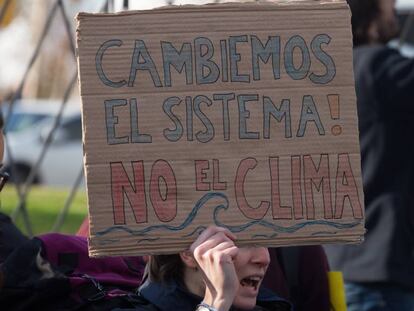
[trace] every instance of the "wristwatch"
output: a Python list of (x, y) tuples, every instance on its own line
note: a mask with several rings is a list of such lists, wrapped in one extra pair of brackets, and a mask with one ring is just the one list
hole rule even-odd
[(196, 311), (218, 311), (217, 309), (203, 302), (202, 302), (198, 305), (197, 306)]

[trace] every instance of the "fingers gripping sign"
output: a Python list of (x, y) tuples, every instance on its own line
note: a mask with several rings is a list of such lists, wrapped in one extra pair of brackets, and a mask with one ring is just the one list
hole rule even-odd
[(239, 285), (239, 280), (234, 263), (234, 261), (240, 249), (234, 244), (235, 236), (229, 231), (223, 228), (211, 226), (204, 231), (192, 245), (190, 249), (201, 271), (205, 286), (205, 291), (204, 302), (220, 310), (228, 310), (232, 304), (236, 295)]

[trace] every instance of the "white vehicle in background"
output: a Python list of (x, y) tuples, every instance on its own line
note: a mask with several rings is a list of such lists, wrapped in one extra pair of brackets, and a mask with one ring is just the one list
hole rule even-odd
[(26, 99), (22, 100), (18, 100), (13, 103), (13, 106), (10, 110), (10, 102), (3, 103), (1, 109), (3, 116), (6, 120), (6, 124), (4, 129), (4, 133), (14, 133), (36, 125), (38, 123), (48, 119), (53, 119), (58, 113), (61, 103), (57, 101), (32, 99)]
[[(13, 108), (13, 114), (19, 113), (27, 119), (35, 120), (39, 113), (50, 112), (40, 120), (29, 125), (23, 126), (18, 129), (12, 127), (11, 130), (6, 131), (6, 142), (7, 146), (5, 154), (4, 168), (10, 175), (11, 182), (24, 182), (27, 178), (33, 168), (38, 162), (45, 144), (48, 144), (43, 159), (40, 164), (33, 179), (34, 183), (51, 186), (62, 186), (69, 187), (73, 186), (82, 168), (83, 162), (81, 121), (80, 107), (76, 104), (67, 104), (61, 117), (60, 124), (52, 135), (52, 139), (48, 142), (48, 138), (53, 128), (59, 108), (60, 103), (38, 103), (30, 105), (20, 105)], [(16, 115), (16, 123), (24, 124), (22, 120), (18, 121)], [(29, 115), (33, 112), (32, 119)]]

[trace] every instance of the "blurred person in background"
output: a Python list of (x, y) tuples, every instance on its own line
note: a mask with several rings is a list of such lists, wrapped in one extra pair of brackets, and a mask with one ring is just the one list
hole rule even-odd
[(342, 270), (346, 284), (348, 311), (386, 311), (390, 310), (403, 311), (414, 310), (414, 145), (411, 140), (414, 135), (414, 60), (403, 57), (398, 51), (385, 44), (398, 36), (399, 32), (394, 6), (396, 0), (348, 0), (352, 13), (352, 26), (354, 38), (354, 67), (359, 123), (363, 182), (365, 197), (367, 231), (364, 242), (359, 245), (343, 245), (327, 246), (326, 249), (330, 265), (333, 270)]

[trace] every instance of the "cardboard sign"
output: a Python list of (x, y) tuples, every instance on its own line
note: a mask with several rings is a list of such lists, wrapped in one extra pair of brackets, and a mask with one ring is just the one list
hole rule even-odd
[(364, 232), (364, 212), (352, 61), (352, 42), (349, 10), (344, 1), (320, 2), (311, 0), (274, 4), (254, 3), (174, 7), (114, 14), (78, 14), (78, 58), (82, 103), (85, 164), (90, 220), (90, 252), (92, 256), (159, 253), (173, 253), (186, 249), (203, 229), (212, 224), (228, 228), (237, 235), (239, 245), (254, 244), (270, 246), (360, 241)]

